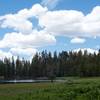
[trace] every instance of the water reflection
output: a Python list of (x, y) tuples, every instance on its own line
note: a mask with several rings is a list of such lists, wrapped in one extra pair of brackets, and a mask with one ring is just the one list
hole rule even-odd
[(33, 83), (38, 82), (36, 83), (41, 82), (50, 82), (50, 80), (0, 80), (0, 83)]

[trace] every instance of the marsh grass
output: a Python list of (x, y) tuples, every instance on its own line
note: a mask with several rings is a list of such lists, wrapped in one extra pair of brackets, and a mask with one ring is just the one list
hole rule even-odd
[(100, 100), (100, 78), (85, 78), (83, 79), (70, 80), (72, 81), (68, 82), (68, 79), (66, 82), (62, 83), (35, 83), (19, 84), (4, 84), (0, 85), (0, 100)]

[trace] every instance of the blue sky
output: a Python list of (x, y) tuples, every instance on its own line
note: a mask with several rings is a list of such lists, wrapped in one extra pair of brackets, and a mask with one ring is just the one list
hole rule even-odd
[[(100, 1), (98, 0), (59, 0), (58, 4), (56, 6), (53, 10), (58, 9), (56, 10), (60, 9), (59, 10), (64, 9), (68, 9), (71, 10), (69, 9), (79, 10), (85, 13), (89, 13), (93, 8), (93, 7), (98, 6), (100, 6)], [(5, 0), (0, 0), (0, 15), (3, 15), (9, 13), (15, 13), (20, 10), (24, 8), (31, 8), (34, 4), (39, 3), (43, 2), (41, 1), (43, 0), (29, 0), (31, 1), (27, 0), (9, 0), (11, 1)]]
[(40, 51), (45, 50), (53, 52), (56, 51), (60, 52), (60, 51), (64, 50), (66, 51), (78, 49), (91, 49), (91, 51), (95, 51), (99, 49), (100, 45), (100, 29), (99, 31), (100, 23), (100, 14), (99, 16), (100, 8), (100, 1), (98, 0), (8, 0), (0, 0), (0, 56), (2, 57), (6, 56), (9, 57), (13, 55), (14, 56), (18, 56), (29, 58), (34, 55), (36, 51)]

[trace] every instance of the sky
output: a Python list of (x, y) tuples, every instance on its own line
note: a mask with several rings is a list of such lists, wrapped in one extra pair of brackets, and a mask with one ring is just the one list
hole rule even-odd
[(27, 59), (31, 59), (34, 55), (36, 52), (40, 52), (44, 50), (51, 51), (51, 52), (58, 51), (56, 52), (67, 51), (71, 51), (69, 50), (77, 51), (81, 49), (82, 50), (86, 50), (90, 52), (90, 53), (97, 52), (100, 47), (100, 0), (8, 0), (0, 0), (0, 59), (2, 59), (5, 57), (10, 57), (14, 56), (15, 57), (20, 56), (21, 58), (23, 57)]

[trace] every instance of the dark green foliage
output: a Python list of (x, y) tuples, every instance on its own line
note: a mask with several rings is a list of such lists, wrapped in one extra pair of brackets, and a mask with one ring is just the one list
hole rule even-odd
[(43, 77), (51, 79), (55, 79), (55, 77), (72, 76), (89, 77), (96, 76), (100, 76), (100, 49), (97, 55), (95, 52), (94, 54), (90, 54), (86, 51), (85, 50), (83, 54), (81, 50), (79, 52), (75, 52), (69, 51), (71, 52), (63, 51), (61, 53), (57, 54), (57, 52), (54, 52), (54, 54), (50, 52), (44, 51), (40, 53), (35, 53), (37, 54), (33, 57), (31, 62), (24, 59), (24, 57), (21, 61), (18, 56), (16, 61), (12, 56), (12, 59), (5, 58), (4, 61), (0, 61), (0, 78), (9, 79), (37, 79), (39, 77)]

